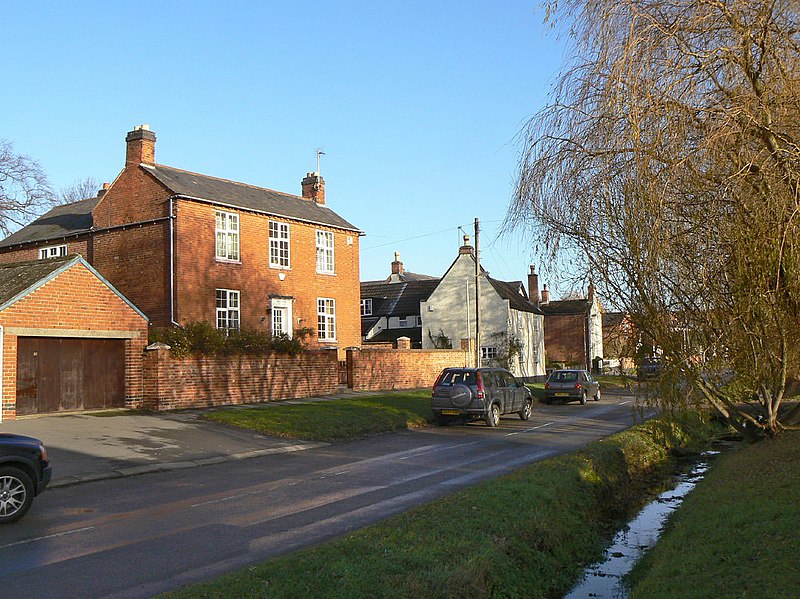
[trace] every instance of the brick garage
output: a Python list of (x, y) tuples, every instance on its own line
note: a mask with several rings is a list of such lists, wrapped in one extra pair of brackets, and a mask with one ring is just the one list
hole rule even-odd
[(15, 419), (18, 415), (111, 407), (141, 408), (143, 395), (142, 356), (147, 342), (148, 320), (140, 311), (105, 280), (80, 256), (0, 265), (0, 325), (2, 329), (2, 406), (0, 413), (3, 419)]

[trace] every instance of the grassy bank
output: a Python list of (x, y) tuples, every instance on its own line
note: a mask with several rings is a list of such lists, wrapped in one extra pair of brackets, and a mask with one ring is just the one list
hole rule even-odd
[(667, 531), (658, 544), (635, 569), (632, 575), (633, 589), (631, 597), (796, 597), (800, 588), (800, 568), (796, 567), (800, 546), (797, 500), (800, 495), (800, 432), (791, 432), (755, 445), (748, 445), (719, 457), (708, 475), (691, 493), (670, 520)]
[(179, 597), (519, 597), (554, 597), (569, 590), (584, 565), (598, 559), (610, 534), (609, 524), (625, 513), (652, 475), (668, 462), (670, 449), (704, 442), (710, 431), (697, 417), (676, 425), (654, 420), (590, 445), (579, 451), (531, 465), (499, 479), (488, 481), (331, 542), (253, 566), (208, 584), (190, 587), (168, 596)]
[(346, 441), (371, 435), (424, 426), (432, 417), (430, 406), (430, 389), (400, 392), (388, 392), (375, 396), (351, 398), (342, 398), (330, 401), (311, 401), (295, 404), (262, 405), (245, 408), (222, 409), (203, 415), (206, 419), (275, 436), (330, 442)]

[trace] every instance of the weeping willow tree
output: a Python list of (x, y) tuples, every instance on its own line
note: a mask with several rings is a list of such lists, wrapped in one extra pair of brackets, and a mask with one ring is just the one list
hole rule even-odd
[(564, 68), (545, 108), (533, 117), (522, 134), (523, 148), (516, 191), (505, 222), (508, 228), (529, 230), (547, 264), (572, 264), (571, 276), (592, 280), (606, 301), (627, 313), (635, 329), (663, 352), (667, 369), (655, 394), (664, 405), (686, 407), (700, 403), (714, 405), (738, 430), (773, 435), (797, 420), (799, 410), (786, 401), (799, 372), (800, 340), (800, 201), (797, 194), (800, 163), (800, 4), (795, 0), (565, 0), (550, 3), (547, 16), (568, 33), (574, 56)]

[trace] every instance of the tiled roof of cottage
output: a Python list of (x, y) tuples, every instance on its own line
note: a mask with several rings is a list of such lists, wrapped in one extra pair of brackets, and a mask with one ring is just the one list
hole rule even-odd
[(75, 256), (71, 256), (44, 260), (37, 260), (5, 264), (0, 265), (0, 306), (32, 287), (35, 283), (48, 276), (70, 262), (75, 260)]
[(551, 301), (546, 304), (540, 304), (541, 311), (548, 315), (590, 314), (592, 303), (587, 299), (574, 299), (572, 300), (563, 300)]
[(492, 286), (501, 298), (508, 300), (511, 308), (520, 311), (541, 314), (540, 310), (530, 302), (526, 293), (524, 287), (520, 281), (508, 282), (496, 280), (490, 277), (486, 277)]
[(54, 207), (45, 214), (0, 242), (0, 247), (12, 246), (17, 244), (52, 239), (56, 239), (75, 234), (90, 231), (92, 227), (92, 217), (91, 212), (100, 200), (96, 197)]
[(158, 164), (152, 165), (142, 163), (141, 167), (151, 174), (175, 195), (207, 201), (215, 204), (248, 210), (310, 223), (359, 232), (356, 227), (325, 206), (306, 198), (268, 189), (182, 170)]
[(361, 283), (361, 299), (373, 299), (372, 317), (391, 316), (403, 316), (416, 315), (420, 313), (419, 302), (428, 299), (433, 291), (439, 283), (439, 279), (433, 278), (414, 280), (403, 282), (388, 283), (384, 281), (369, 281)]

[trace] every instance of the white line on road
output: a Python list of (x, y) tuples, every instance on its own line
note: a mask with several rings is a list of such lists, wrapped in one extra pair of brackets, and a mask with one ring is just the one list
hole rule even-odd
[(96, 527), (91, 526), (49, 535), (16, 542), (4, 545), (0, 545), (0, 549), (3, 549), (25, 544), (32, 543), (37, 541), (70, 535), (94, 529)]
[(515, 432), (507, 433), (506, 437), (507, 436), (510, 436), (519, 434), (523, 434), (551, 425), (555, 423), (553, 422), (549, 422), (544, 424), (524, 430), (519, 432)]
[(632, 400), (627, 400), (623, 402), (621, 402), (617, 405), (624, 405), (632, 402), (630, 401)]

